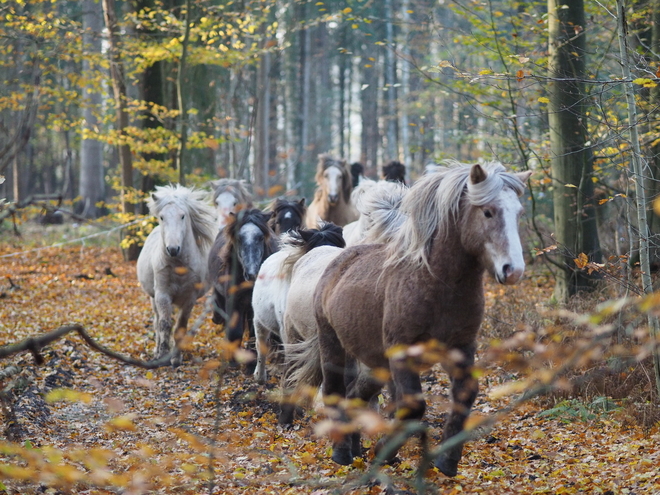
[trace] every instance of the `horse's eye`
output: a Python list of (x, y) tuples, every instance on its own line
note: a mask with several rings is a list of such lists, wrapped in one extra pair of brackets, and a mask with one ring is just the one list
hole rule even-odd
[(162, 221), (164, 220), (164, 219), (162, 215), (160, 217), (161, 222)]
[(485, 217), (488, 218), (492, 218), (492, 216), (493, 216), (491, 211), (487, 209), (485, 209), (484, 212)]
[(184, 219), (185, 215), (184, 213), (181, 217), (182, 221)]

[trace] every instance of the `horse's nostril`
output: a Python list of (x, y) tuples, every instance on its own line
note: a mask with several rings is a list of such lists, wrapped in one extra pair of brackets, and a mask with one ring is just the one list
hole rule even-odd
[(513, 270), (513, 268), (511, 264), (505, 264), (502, 269), (505, 279)]
[(172, 257), (175, 257), (179, 255), (180, 251), (180, 247), (178, 246), (168, 246), (167, 249), (168, 254)]

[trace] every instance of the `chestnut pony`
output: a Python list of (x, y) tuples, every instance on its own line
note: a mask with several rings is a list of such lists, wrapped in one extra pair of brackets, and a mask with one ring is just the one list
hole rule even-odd
[[(477, 379), (471, 374), (476, 348), (476, 337), (484, 315), (483, 275), (487, 270), (500, 284), (515, 284), (522, 276), (525, 266), (517, 222), (523, 209), (519, 200), (531, 172), (509, 173), (499, 162), (471, 165), (453, 163), (421, 178), (405, 196), (398, 212), (401, 222), (391, 241), (385, 244), (358, 245), (342, 250), (327, 266), (314, 291), (314, 308), (317, 330), (316, 338), (306, 341), (305, 350), (296, 359), (320, 360), (322, 372), (322, 392), (330, 408), (336, 410), (338, 417), (346, 420), (347, 414), (335, 396), (361, 399), (368, 403), (384, 385), (367, 370), (388, 370), (390, 378), (389, 385), (397, 407), (396, 417), (404, 421), (420, 421), (426, 408), (418, 367), (407, 365), (415, 356), (387, 351), (435, 341), (446, 350), (442, 364), (451, 377), (451, 393), (454, 404), (445, 422), (443, 442), (462, 431), (478, 391)], [(334, 442), (332, 460), (348, 466), (361, 451), (360, 433), (351, 433)], [(464, 444), (459, 444), (449, 448), (434, 461), (437, 468), (448, 476), (456, 476)], [(405, 440), (393, 441), (389, 445), (395, 452)]]

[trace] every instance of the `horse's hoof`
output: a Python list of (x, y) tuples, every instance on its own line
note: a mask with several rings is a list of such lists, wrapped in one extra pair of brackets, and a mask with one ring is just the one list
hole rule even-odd
[(434, 462), (435, 467), (439, 469), (442, 473), (449, 477), (455, 477), (457, 474), (458, 461), (450, 459), (444, 455), (440, 455)]
[(213, 312), (212, 318), (212, 322), (219, 325), (223, 323), (224, 323), (224, 319), (222, 317), (219, 313)]
[(183, 362), (183, 358), (181, 353), (178, 353), (171, 358), (170, 362), (172, 367), (177, 367), (181, 366)]
[[(379, 440), (376, 444), (374, 450), (376, 456), (378, 456), (381, 451), (388, 443), (389, 437), (384, 437)], [(397, 449), (390, 453), (390, 454), (387, 458), (383, 459), (383, 463), (390, 465), (396, 464), (399, 460), (397, 456)]]
[(353, 462), (353, 456), (350, 451), (349, 447), (337, 447), (333, 448), (333, 452), (331, 457), (334, 462), (341, 465), (351, 465)]
[(355, 457), (362, 457), (364, 453), (362, 448), (361, 437), (359, 433), (353, 433), (350, 438), (351, 440), (351, 454)]

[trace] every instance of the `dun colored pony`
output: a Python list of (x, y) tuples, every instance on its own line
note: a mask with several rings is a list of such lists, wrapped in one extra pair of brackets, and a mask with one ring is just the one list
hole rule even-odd
[[(156, 187), (148, 202), (150, 213), (158, 219), (159, 225), (149, 234), (137, 261), (137, 275), (141, 286), (151, 299), (154, 315), (154, 328), (156, 336), (156, 358), (162, 357), (170, 352), (172, 335), (172, 319), (173, 306), (179, 307), (180, 311), (176, 323), (176, 330), (185, 332), (192, 309), (197, 299), (207, 291), (207, 259), (209, 248), (212, 242), (215, 229), (213, 209), (206, 204), (207, 199), (205, 191), (197, 191), (177, 185), (173, 186)], [(173, 366), (181, 363), (181, 356), (178, 352), (172, 359)]]
[(319, 220), (330, 222), (342, 227), (358, 218), (357, 212), (350, 202), (350, 197), (352, 189), (352, 178), (350, 169), (345, 161), (333, 158), (328, 155), (320, 154), (315, 178), (318, 186), (314, 194), (314, 198), (307, 211), (305, 224), (309, 228), (316, 228)]
[(254, 336), (252, 305), (253, 285), (263, 261), (278, 250), (276, 237), (268, 225), (270, 215), (257, 209), (240, 210), (231, 222), (217, 235), (208, 257), (209, 276), (213, 286), (213, 299), (214, 305), (213, 322), (217, 324), (225, 323), (225, 335), (230, 342), (241, 341), (243, 337), (245, 326), (249, 327), (250, 337)]
[(261, 384), (266, 382), (266, 361), (269, 338), (274, 337), (282, 341), (288, 341), (282, 334), (284, 312), (291, 279), (291, 273), (297, 260), (313, 249), (323, 246), (333, 246), (344, 247), (344, 240), (342, 236), (342, 228), (330, 223), (321, 226), (319, 230), (315, 229), (292, 231), (282, 238), (281, 250), (265, 260), (260, 269), (259, 274), (255, 282), (252, 301), (254, 316), (254, 324), (257, 343), (257, 364), (254, 375)]
[[(403, 420), (420, 420), (424, 413), (425, 406), (419, 372), (394, 356), (386, 357), (388, 349), (434, 341), (444, 345), (448, 353), (443, 365), (451, 378), (451, 393), (454, 404), (446, 420), (443, 436), (445, 441), (462, 431), (478, 391), (477, 379), (471, 374), (476, 348), (476, 338), (484, 313), (483, 275), (486, 270), (501, 284), (514, 284), (521, 278), (525, 266), (517, 225), (522, 208), (518, 198), (530, 173), (508, 174), (500, 163), (493, 162), (482, 166), (455, 164), (420, 179), (404, 198), (399, 213), (404, 218), (392, 241), (385, 245), (359, 245), (346, 249), (332, 260), (318, 282), (314, 297), (318, 345), (311, 341), (306, 342), (306, 350), (297, 357), (303, 361), (321, 358), (324, 397), (336, 396), (361, 399), (368, 403), (380, 390), (383, 383), (363, 371), (356, 376), (357, 362), (368, 369), (388, 369), (391, 377), (389, 384), (397, 407), (397, 417)], [(347, 465), (362, 451), (359, 433), (353, 433), (334, 443), (332, 458), (337, 463)], [(448, 476), (455, 476), (463, 448), (462, 443), (448, 449), (435, 460), (435, 466)], [(336, 402), (330, 402), (340, 417), (346, 417)], [(401, 446), (401, 442), (393, 445), (395, 452)]]
[(252, 208), (252, 196), (247, 188), (245, 180), (227, 179), (221, 179), (210, 182), (213, 189), (213, 202), (217, 211), (217, 225), (219, 230), (222, 230), (229, 222), (231, 218), (231, 214), (236, 214), (239, 210), (244, 209)]
[(278, 198), (271, 203), (268, 209), (273, 213), (268, 224), (278, 237), (287, 232), (300, 228), (303, 223), (306, 212), (305, 199), (303, 198), (297, 201)]

